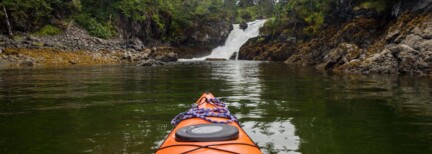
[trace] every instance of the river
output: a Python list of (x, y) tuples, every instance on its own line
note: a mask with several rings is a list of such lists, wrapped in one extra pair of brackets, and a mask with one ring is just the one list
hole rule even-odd
[(382, 75), (373, 76), (340, 75), (313, 71), (305, 68), (290, 66), (282, 63), (241, 61), (207, 62), (179, 62), (167, 65), (154, 67), (140, 67), (128, 65), (51, 68), (18, 69), (0, 70), (0, 153), (153, 153), (172, 128), (170, 121), (175, 115), (186, 110), (205, 91), (209, 91), (228, 104), (231, 111), (239, 120), (244, 129), (261, 148), (264, 153), (303, 153), (307, 154), (332, 153), (432, 153), (432, 80), (425, 78), (403, 77)]

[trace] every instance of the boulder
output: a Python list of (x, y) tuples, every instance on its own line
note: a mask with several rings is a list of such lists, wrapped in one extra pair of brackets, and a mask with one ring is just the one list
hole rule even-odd
[(366, 59), (360, 66), (362, 69), (362, 73), (398, 73), (397, 69), (398, 67), (398, 62), (396, 58), (393, 55), (390, 50), (386, 49), (385, 48), (382, 52), (374, 54), (373, 56)]
[(178, 57), (177, 53), (173, 52), (173, 49), (170, 47), (157, 47), (159, 48), (154, 47), (153, 49), (152, 47), (151, 54), (150, 53), (149, 57), (159, 61), (166, 62), (170, 62), (177, 61)]
[(388, 48), (396, 59), (398, 60), (398, 71), (401, 73), (416, 73), (423, 74), (423, 70), (427, 69), (428, 68), (428, 64), (425, 60), (425, 56), (426, 57), (432, 56), (426, 52), (421, 52), (414, 49), (407, 45), (403, 44), (399, 44), (399, 45), (392, 46)]
[(418, 47), (418, 43), (422, 41), (424, 39), (418, 35), (412, 34), (408, 34), (410, 35), (407, 35), (405, 39), (400, 43), (405, 44), (413, 48), (418, 50), (419, 49)]
[(353, 44), (346, 43), (342, 43), (337, 46), (337, 47), (333, 49), (323, 58), (323, 62), (317, 66), (318, 69), (325, 70), (331, 68), (332, 68), (348, 63), (357, 58), (361, 55), (361, 53), (357, 45)]
[(239, 52), (235, 52), (230, 56), (229, 60), (236, 60), (237, 54)]
[(138, 62), (137, 66), (157, 66), (164, 65), (164, 62), (153, 59), (145, 59), (147, 60), (142, 60)]
[(240, 29), (245, 30), (248, 28), (248, 24), (245, 22), (244, 22), (240, 24), (239, 27)]
[(20, 66), (25, 67), (30, 67), (34, 66), (34, 61), (28, 60), (25, 61), (20, 64)]
[(177, 54), (173, 52), (168, 52), (170, 53), (165, 53), (159, 54), (156, 56), (155, 57), (156, 60), (164, 62), (170, 62), (177, 61), (178, 57), (177, 59)]
[(432, 51), (432, 40), (425, 40), (421, 42), (419, 42), (417, 47), (418, 47), (420, 51), (424, 52), (428, 51)]
[(134, 49), (138, 51), (144, 49), (145, 47), (141, 40), (137, 38), (133, 39), (130, 43), (131, 43), (130, 46)]
[(133, 58), (132, 60), (132, 55), (130, 51), (126, 51), (123, 55), (123, 57), (121, 58), (128, 60), (130, 62), (132, 62)]

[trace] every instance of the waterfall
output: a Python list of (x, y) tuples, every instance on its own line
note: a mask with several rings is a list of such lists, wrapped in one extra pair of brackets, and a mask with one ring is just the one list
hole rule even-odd
[(244, 30), (240, 29), (240, 25), (238, 24), (233, 24), (233, 29), (230, 33), (224, 45), (213, 49), (211, 54), (207, 56), (199, 58), (194, 58), (191, 60), (204, 60), (208, 58), (218, 58), (228, 59), (235, 53), (237, 53), (236, 58), (237, 60), (238, 58), (238, 52), (240, 48), (243, 44), (247, 42), (248, 39), (256, 37), (259, 35), (259, 29), (263, 26), (266, 21), (265, 19), (263, 20), (258, 20), (251, 22), (247, 23), (248, 25), (247, 29)]

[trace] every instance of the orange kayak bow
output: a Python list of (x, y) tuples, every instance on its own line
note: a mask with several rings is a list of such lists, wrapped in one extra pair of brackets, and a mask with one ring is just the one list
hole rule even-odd
[(235, 117), (231, 116), (228, 110), (224, 104), (216, 99), (211, 93), (206, 92), (196, 101), (196, 106), (187, 112), (189, 115), (182, 113), (176, 118), (180, 117), (176, 126), (166, 138), (159, 148), (157, 149), (156, 154), (175, 154), (179, 153), (184, 154), (244, 154), (260, 154), (262, 153), (259, 148), (238, 124)]

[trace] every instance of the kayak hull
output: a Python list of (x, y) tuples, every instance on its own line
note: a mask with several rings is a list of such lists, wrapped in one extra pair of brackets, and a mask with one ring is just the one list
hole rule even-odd
[[(156, 152), (156, 154), (168, 154), (181, 153), (196, 154), (200, 153), (209, 154), (239, 153), (258, 154), (262, 153), (260, 150), (252, 140), (240, 126), (236, 122), (232, 122), (228, 124), (235, 127), (239, 130), (239, 134), (238, 138), (234, 140), (224, 141), (202, 142), (181, 142), (176, 140), (175, 136), (175, 132), (179, 129), (187, 126), (201, 124), (210, 124), (211, 122), (198, 118), (192, 118), (181, 121), (171, 132), (166, 138), (159, 148)], [(206, 99), (210, 99), (215, 97), (210, 93), (205, 93), (198, 99), (197, 103), (199, 108), (215, 108), (215, 106), (211, 104), (206, 102)], [(213, 120), (221, 121), (228, 120), (224, 118), (213, 117), (209, 117)], [(209, 148), (202, 148), (207, 147)]]

